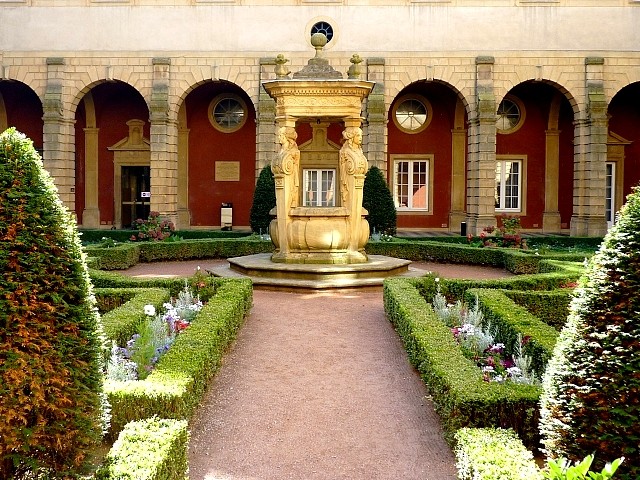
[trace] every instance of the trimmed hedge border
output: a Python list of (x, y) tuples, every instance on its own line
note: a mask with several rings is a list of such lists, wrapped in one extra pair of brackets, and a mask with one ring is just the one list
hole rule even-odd
[(85, 246), (86, 255), (91, 258), (91, 267), (104, 270), (119, 270), (126, 269), (140, 262), (171, 261), (212, 258), (227, 258), (262, 253), (272, 252), (274, 247), (270, 241), (262, 240), (258, 237), (244, 237), (240, 238), (200, 239), (166, 242), (149, 242), (127, 243), (108, 248), (92, 246)]
[(208, 382), (218, 369), (223, 355), (235, 336), (242, 322), (252, 305), (252, 285), (249, 279), (216, 279), (216, 293), (209, 300), (187, 330), (180, 335), (167, 353), (161, 358), (153, 372), (145, 380), (126, 382), (106, 381), (105, 388), (112, 410), (110, 435), (113, 439), (128, 422), (151, 417), (155, 415), (164, 418), (186, 419), (190, 417), (200, 400)]
[(572, 289), (557, 289), (552, 291), (527, 291), (503, 290), (504, 293), (517, 304), (522, 306), (539, 319), (547, 324), (552, 326), (559, 332), (566, 322), (569, 311), (569, 305), (572, 298)]
[(402, 339), (410, 361), (417, 369), (427, 385), (441, 419), (446, 440), (453, 444), (455, 432), (464, 427), (485, 427), (500, 426), (513, 428), (529, 447), (534, 448), (538, 445), (538, 401), (541, 390), (537, 386), (508, 383), (488, 383), (483, 380), (481, 370), (470, 360), (464, 357), (449, 328), (441, 322), (415, 286), (413, 279), (392, 279), (385, 280), (383, 289), (385, 311)]
[(189, 437), (187, 420), (160, 419), (156, 417), (128, 423), (124, 428), (108, 454), (104, 463), (94, 477), (98, 480), (171, 480), (188, 479), (188, 458), (187, 454)]
[(96, 297), (113, 295), (122, 296), (131, 296), (131, 299), (119, 307), (101, 315), (103, 329), (104, 333), (108, 340), (115, 340), (119, 346), (124, 346), (125, 344), (137, 330), (138, 326), (145, 320), (144, 306), (151, 303), (158, 311), (165, 302), (169, 301), (171, 296), (168, 289), (154, 288), (110, 288), (96, 288), (94, 292)]
[(512, 430), (489, 428), (464, 428), (455, 433), (456, 444), (455, 451), (457, 469), (460, 480), (542, 480), (543, 476), (536, 464), (532, 454)]

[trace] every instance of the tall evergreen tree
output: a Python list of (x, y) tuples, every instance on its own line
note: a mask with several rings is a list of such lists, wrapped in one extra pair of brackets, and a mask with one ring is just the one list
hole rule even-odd
[(37, 472), (47, 478), (66, 478), (74, 476), (89, 451), (100, 442), (103, 427), (101, 351), (98, 316), (74, 220), (58, 198), (56, 188), (33, 147), (32, 142), (13, 128), (0, 135), (0, 300), (0, 478), (20, 477), (27, 471)]
[(618, 221), (607, 234), (599, 250), (591, 260), (575, 291), (566, 325), (562, 331), (545, 375), (541, 400), (541, 432), (545, 448), (551, 457), (565, 457), (575, 461), (593, 453), (600, 463), (623, 456), (627, 458), (616, 474), (616, 478), (640, 479), (640, 190), (635, 189), (619, 213)]
[(370, 226), (371, 232), (375, 231), (389, 235), (396, 235), (396, 229), (397, 215), (393, 197), (382, 172), (378, 167), (372, 166), (366, 174), (363, 189), (363, 207), (368, 210), (369, 214), (367, 218)]
[(262, 169), (257, 181), (254, 193), (252, 206), (250, 212), (250, 225), (253, 232), (258, 233), (268, 233), (271, 220), (270, 210), (276, 206), (275, 183), (273, 174), (269, 165)]

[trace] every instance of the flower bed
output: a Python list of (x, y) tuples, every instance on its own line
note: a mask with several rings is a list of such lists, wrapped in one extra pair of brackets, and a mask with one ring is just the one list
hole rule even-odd
[(384, 299), (385, 311), (402, 339), (411, 362), (419, 371), (433, 398), (436, 410), (441, 418), (446, 439), (451, 442), (456, 431), (463, 427), (470, 426), (484, 427), (499, 426), (513, 428), (529, 447), (538, 446), (538, 399), (541, 391), (539, 386), (513, 383), (489, 383), (484, 381), (482, 372), (473, 361), (464, 356), (449, 327), (443, 324), (415, 286), (418, 281), (406, 279), (386, 279), (384, 286)]
[[(483, 312), (480, 308), (479, 294), (484, 290), (474, 290), (475, 295), (474, 308), (469, 307), (470, 301), (466, 304), (459, 300), (449, 305), (440, 291), (438, 282), (438, 288), (432, 302), (433, 308), (439, 319), (450, 328), (456, 341), (466, 357), (474, 361), (482, 370), (484, 380), (488, 382), (510, 382), (535, 385), (540, 383), (541, 372), (535, 371), (532, 367), (531, 356), (524, 353), (524, 349), (530, 338), (519, 333), (517, 342), (509, 342), (509, 347), (503, 343), (511, 332), (504, 328), (498, 328), (489, 319), (485, 319)], [(439, 282), (438, 278), (434, 279)]]
[(144, 419), (156, 415), (162, 418), (188, 419), (198, 404), (209, 380), (217, 371), (223, 354), (235, 335), (252, 303), (252, 288), (250, 280), (216, 279), (216, 292), (198, 314), (188, 329), (178, 336), (171, 348), (158, 362), (155, 368), (146, 379), (138, 381), (107, 381), (105, 387), (112, 409), (111, 427), (110, 434), (113, 439), (128, 421)]
[(119, 346), (114, 339), (111, 351), (111, 355), (107, 363), (106, 375), (108, 379), (120, 381), (133, 380), (141, 380), (147, 377), (149, 373), (162, 356), (168, 351), (178, 335), (186, 329), (203, 306), (199, 296), (194, 296), (186, 280), (185, 286), (176, 299), (163, 303), (164, 314), (156, 315), (156, 310), (154, 304), (145, 304), (144, 313), (148, 318), (137, 326), (137, 333), (133, 334), (124, 346)]

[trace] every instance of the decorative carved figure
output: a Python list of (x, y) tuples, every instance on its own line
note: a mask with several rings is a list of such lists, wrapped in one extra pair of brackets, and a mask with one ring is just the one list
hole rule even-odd
[(299, 173), (300, 152), (296, 143), (297, 133), (293, 127), (281, 127), (278, 132), (278, 139), (281, 147), (277, 157), (272, 161), (271, 168), (274, 175), (281, 174), (291, 177), (289, 182), (290, 188), (290, 207), (294, 207), (298, 205)]
[(361, 148), (362, 142), (362, 130), (358, 127), (346, 127), (342, 134), (345, 141), (339, 153), (340, 167), (341, 197), (343, 206), (348, 206), (351, 192), (349, 190), (350, 187), (348, 182), (349, 176), (356, 174), (366, 174), (368, 167), (368, 162)]
[(287, 78), (290, 73), (290, 71), (285, 65), (289, 60), (285, 58), (283, 54), (278, 54), (275, 59), (276, 66), (275, 69), (276, 78), (280, 79)]
[(350, 60), (352, 65), (348, 68), (347, 74), (349, 79), (358, 79), (361, 73), (360, 64), (364, 60), (357, 54), (353, 54)]

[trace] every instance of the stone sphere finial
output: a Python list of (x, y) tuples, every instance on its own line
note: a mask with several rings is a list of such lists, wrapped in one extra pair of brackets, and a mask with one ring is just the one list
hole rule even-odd
[(322, 57), (322, 51), (328, 42), (328, 40), (325, 34), (319, 32), (315, 33), (311, 36), (311, 45), (315, 48), (316, 52), (315, 57), (318, 58)]

